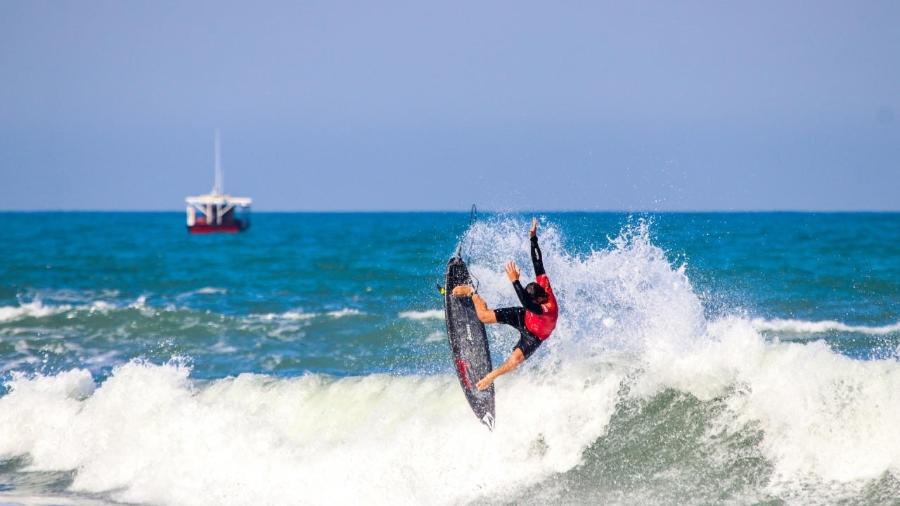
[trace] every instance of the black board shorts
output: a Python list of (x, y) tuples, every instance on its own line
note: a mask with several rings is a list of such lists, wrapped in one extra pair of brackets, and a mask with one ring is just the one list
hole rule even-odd
[(511, 326), (520, 332), (520, 338), (513, 350), (519, 348), (523, 353), (527, 360), (542, 343), (542, 341), (528, 331), (525, 325), (525, 309), (522, 307), (509, 307), (494, 310), (497, 322)]

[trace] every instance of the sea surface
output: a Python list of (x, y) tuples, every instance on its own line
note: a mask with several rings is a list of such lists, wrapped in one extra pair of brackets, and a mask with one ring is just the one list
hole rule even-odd
[[(471, 413), (451, 367), (439, 291), (446, 262), (460, 241), (485, 300), (494, 308), (517, 303), (501, 266), (511, 258), (531, 277), (527, 236), (530, 214), (482, 214), (471, 224), (468, 213), (254, 214), (250, 231), (237, 235), (190, 236), (181, 213), (0, 213), (0, 504), (55, 505), (522, 504), (898, 504), (900, 500), (900, 214), (754, 213), (688, 214), (538, 213), (545, 264), (561, 306), (558, 330), (518, 371), (497, 380), (497, 428), (490, 433)], [(489, 329), (494, 364), (503, 361), (518, 338), (514, 330), (499, 327)]]

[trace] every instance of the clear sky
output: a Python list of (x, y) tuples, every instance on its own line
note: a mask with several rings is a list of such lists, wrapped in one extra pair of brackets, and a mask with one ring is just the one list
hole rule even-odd
[(226, 191), (254, 198), (257, 210), (375, 210), (466, 209), (473, 202), (486, 209), (683, 210), (807, 209), (816, 210), (900, 210), (900, 2), (748, 2), (312, 1), (259, 2), (183, 1), (73, 1), (7, 0), (0, 2), (0, 209), (182, 209), (185, 195), (203, 193), (212, 187), (213, 131), (220, 127)]

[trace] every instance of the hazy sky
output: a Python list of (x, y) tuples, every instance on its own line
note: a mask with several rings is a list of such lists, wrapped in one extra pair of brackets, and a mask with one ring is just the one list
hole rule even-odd
[(221, 128), (226, 191), (254, 198), (257, 210), (466, 209), (473, 202), (486, 209), (682, 210), (687, 209), (900, 209), (900, 2), (726, 2), (324, 1), (252, 2), (3, 0), (0, 4), (0, 209), (182, 209), (185, 195), (203, 193), (212, 187), (213, 129)]

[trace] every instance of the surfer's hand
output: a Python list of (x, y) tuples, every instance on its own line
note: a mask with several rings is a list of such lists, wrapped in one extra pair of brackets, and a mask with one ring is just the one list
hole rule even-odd
[(519, 271), (514, 261), (509, 261), (506, 266), (506, 272), (508, 277), (511, 282), (516, 282), (519, 278)]
[(456, 297), (468, 297), (474, 294), (474, 288), (469, 285), (460, 285), (455, 287), (452, 291), (452, 295)]
[(538, 223), (537, 219), (533, 216), (530, 231), (530, 237), (535, 237), (536, 235), (536, 231), (538, 227)]

